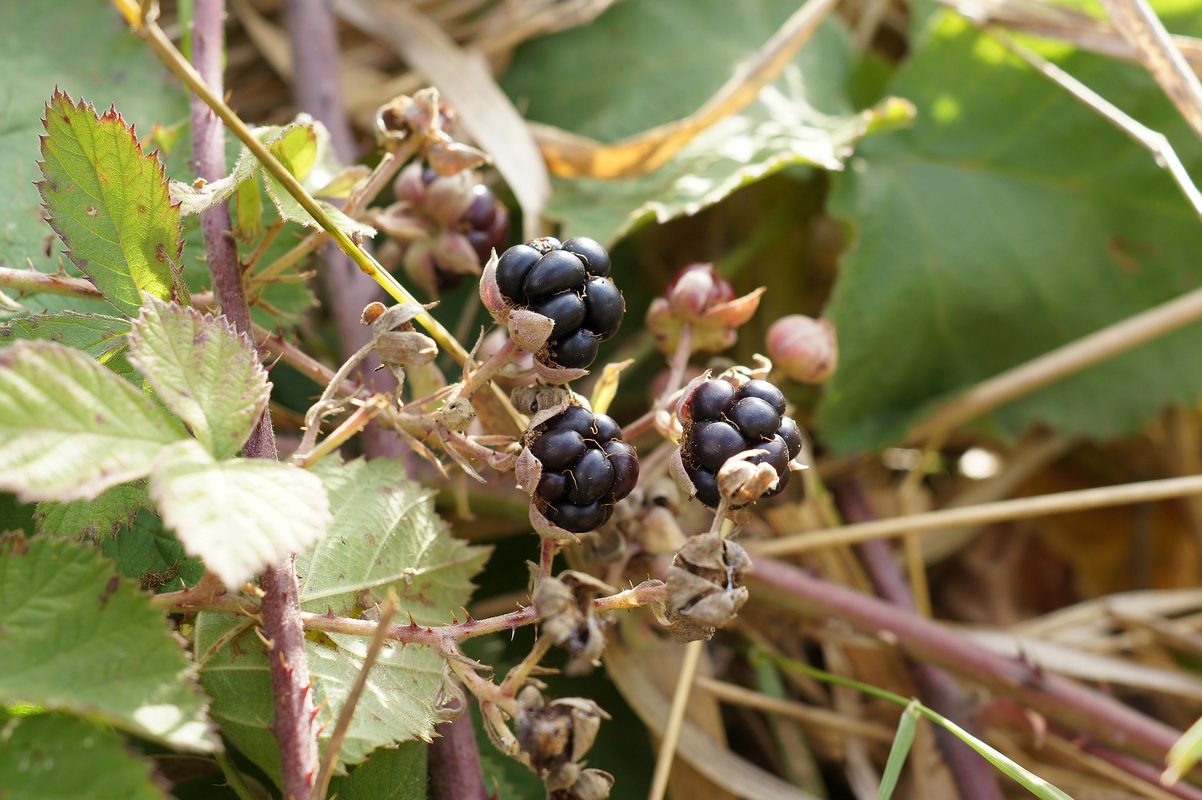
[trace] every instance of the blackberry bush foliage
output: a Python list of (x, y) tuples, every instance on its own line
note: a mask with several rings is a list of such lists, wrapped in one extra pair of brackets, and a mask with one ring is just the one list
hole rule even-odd
[[(58, 91), (46, 106), (40, 189), (46, 216), (85, 280), (41, 275), (40, 290), (93, 304), (58, 313), (23, 309), (0, 324), (0, 489), (38, 506), (29, 527), (0, 537), (0, 632), (0, 700), (78, 717), (19, 726), (20, 742), (77, 741), (104, 721), (107, 753), (119, 753), (123, 735), (205, 757), (232, 748), (240, 757), (211, 762), (230, 784), (275, 783), (286, 797), (377, 796), (357, 783), (424, 763), (424, 747), (476, 697), (489, 739), (536, 775), (551, 797), (603, 799), (616, 780), (601, 764), (583, 761), (608, 714), (587, 697), (548, 697), (536, 671), (550, 647), (567, 649), (569, 676), (600, 666), (616, 611), (645, 608), (680, 641), (709, 638), (746, 603), (749, 557), (717, 529), (771, 472), (767, 497), (783, 492), (802, 440), (777, 388), (740, 370), (679, 389), (689, 357), (730, 343), (763, 292), (738, 298), (709, 265), (694, 265), (652, 309), (657, 342), (671, 358), (668, 384), (626, 432), (606, 410), (626, 393), (618, 363), (584, 384), (603, 344), (618, 335), (627, 310), (607, 248), (590, 237), (540, 237), (502, 251), (509, 212), (480, 181), (484, 154), (452, 137), (449, 111), (429, 89), (380, 111), (387, 155), (374, 170), (336, 164), (324, 129), (310, 120), (239, 132), (269, 153), (261, 163), (248, 147), (228, 174), (172, 180), (115, 111), (102, 114)], [(339, 366), (319, 363), (295, 339), (256, 326), (261, 318), (283, 326), (288, 316), (268, 300), (277, 285), (305, 280), (295, 266), (323, 239), (279, 236), (291, 226), (323, 228), (399, 302), (352, 309), (368, 330)], [(459, 541), (433, 509), (434, 488), (457, 485), (465, 513), (480, 496), (454, 473), (484, 483), (501, 503), (525, 502), (537, 556), (529, 607), (494, 617), (458, 621), (489, 550)], [(466, 276), (480, 275), (479, 296), (506, 338), (488, 357), (464, 346), (376, 261), (355, 243), (380, 229), (412, 279), (431, 295)], [(325, 385), (296, 433), (276, 442), (266, 362), (283, 361)], [(533, 652), (502, 677), (463, 654), (466, 639), (536, 622), (541, 627)], [(712, 521), (673, 516), (666, 467), (679, 461), (703, 503), (719, 508), (725, 480), (732, 500)], [(206, 226), (205, 251), (184, 249), (185, 229), (200, 214), (226, 214), (232, 198), (236, 214)], [(339, 448), (361, 435), (372, 448), (411, 457), (341, 460)], [(371, 356), (396, 380), (378, 390), (361, 367)], [(92, 684), (54, 658), (65, 655), (97, 666)], [(135, 786), (147, 784), (136, 757), (115, 755)], [(575, 569), (554, 573), (555, 555), (566, 547)], [(396, 201), (376, 209), (375, 192), (391, 183)], [(650, 454), (651, 477), (642, 472), (635, 441)], [(728, 476), (727, 463), (741, 461), (752, 473)], [(260, 221), (266, 195), (279, 217)]]

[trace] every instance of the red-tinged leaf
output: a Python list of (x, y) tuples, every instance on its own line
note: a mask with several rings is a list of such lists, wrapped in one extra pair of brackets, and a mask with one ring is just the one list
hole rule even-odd
[(183, 244), (179, 208), (170, 199), (163, 166), (155, 154), (144, 154), (134, 131), (113, 108), (100, 117), (87, 102), (74, 103), (66, 93), (56, 90), (46, 108), (40, 166), (44, 179), (38, 185), (51, 224), (67, 246), (66, 254), (116, 307), (129, 316), (136, 314), (142, 302), (142, 291), (164, 300), (187, 301), (187, 290), (182, 281), (180, 262)]

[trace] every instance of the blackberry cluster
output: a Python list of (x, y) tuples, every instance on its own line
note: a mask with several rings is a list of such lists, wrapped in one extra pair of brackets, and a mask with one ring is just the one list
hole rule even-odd
[(579, 406), (569, 406), (565, 411), (550, 419), (529, 445), (531, 453), (541, 462), (542, 472), (534, 496), (544, 516), (556, 525), (573, 533), (594, 531), (610, 518), (615, 503), (628, 495), (638, 482), (639, 468), (636, 450), (621, 439), (621, 429), (612, 418), (604, 414), (595, 414)]
[(545, 353), (535, 355), (550, 365), (568, 368), (586, 368), (596, 359), (600, 342), (606, 341), (616, 333), (624, 317), (625, 308), (623, 296), (610, 278), (611, 262), (608, 254), (600, 244), (588, 237), (578, 237), (562, 242), (549, 236), (508, 248), (500, 257), (496, 269), (496, 281), (501, 292), (508, 300), (552, 319), (555, 323)]
[(763, 496), (772, 497), (783, 491), (789, 480), (788, 463), (798, 455), (802, 446), (801, 431), (793, 419), (784, 415), (786, 404), (785, 397), (777, 387), (764, 380), (751, 380), (738, 389), (731, 383), (722, 379), (712, 379), (699, 384), (684, 405), (684, 434), (681, 445), (681, 455), (685, 470), (695, 487), (697, 500), (712, 508), (717, 508), (721, 498), (717, 482), (717, 473), (729, 458), (745, 450), (760, 449), (768, 452), (748, 459), (752, 463), (770, 463), (778, 475), (777, 487)]

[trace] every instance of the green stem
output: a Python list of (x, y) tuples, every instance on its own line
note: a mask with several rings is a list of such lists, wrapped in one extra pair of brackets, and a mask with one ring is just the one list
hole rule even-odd
[(249, 786), (227, 752), (220, 752), (214, 755), (216, 762), (220, 766), (228, 784), (240, 800), (261, 800)]

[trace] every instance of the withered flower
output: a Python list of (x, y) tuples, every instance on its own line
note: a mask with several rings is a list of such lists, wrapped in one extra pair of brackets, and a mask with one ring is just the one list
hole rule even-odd
[(682, 643), (712, 637), (716, 628), (723, 627), (733, 618), (748, 599), (748, 591), (742, 584), (743, 577), (750, 570), (751, 562), (744, 549), (737, 544), (713, 532), (692, 536), (680, 550), (668, 572), (667, 587), (666, 617), (676, 639)]
[(520, 749), (540, 778), (545, 780), (555, 771), (563, 768), (566, 764), (578, 762), (593, 745), (602, 720), (607, 720), (611, 717), (592, 700), (576, 697), (560, 698), (547, 703), (538, 689), (529, 685), (518, 695), (517, 702), (516, 737)]

